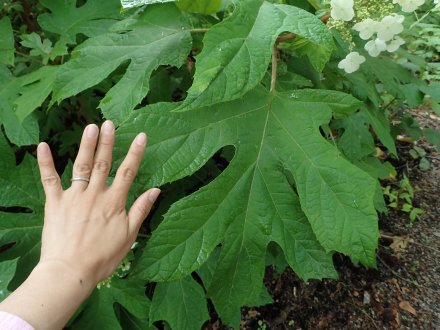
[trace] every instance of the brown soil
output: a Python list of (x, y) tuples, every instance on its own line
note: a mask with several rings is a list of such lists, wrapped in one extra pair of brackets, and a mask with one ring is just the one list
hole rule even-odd
[[(380, 219), (381, 238), (379, 244), (377, 269), (367, 269), (361, 266), (354, 266), (349, 259), (336, 254), (334, 260), (340, 276), (339, 280), (312, 281), (305, 283), (301, 280), (289, 269), (278, 276), (270, 267), (266, 272), (265, 284), (276, 303), (258, 308), (244, 308), (242, 314), (241, 329), (271, 329), (440, 329), (440, 264), (438, 260), (440, 253), (440, 205), (438, 201), (440, 194), (440, 153), (423, 139), (415, 143), (426, 151), (432, 169), (423, 173), (418, 167), (418, 161), (411, 158), (408, 154), (413, 145), (406, 143), (398, 143), (400, 159), (394, 162), (400, 174), (406, 173), (417, 192), (413, 204), (425, 210), (423, 216), (410, 225), (407, 213), (393, 210)], [(440, 118), (417, 109), (414, 114), (422, 126), (440, 129)], [(222, 328), (217, 322), (211, 325), (212, 329)]]

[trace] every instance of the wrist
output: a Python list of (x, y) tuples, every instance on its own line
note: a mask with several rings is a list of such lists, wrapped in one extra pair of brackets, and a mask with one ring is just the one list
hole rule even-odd
[(31, 273), (30, 277), (36, 277), (55, 281), (64, 285), (68, 288), (72, 288), (73, 290), (77, 290), (78, 293), (87, 297), (93, 290), (96, 286), (96, 281), (92, 277), (85, 274), (71, 266), (66, 261), (55, 259), (40, 261)]
[(14, 314), (25, 320), (37, 329), (45, 329), (52, 330), (61, 329), (67, 322), (79, 306), (91, 293), (95, 287), (95, 282), (91, 280), (61, 260), (45, 260), (39, 262), (26, 280), (9, 296), (0, 304), (0, 310)]

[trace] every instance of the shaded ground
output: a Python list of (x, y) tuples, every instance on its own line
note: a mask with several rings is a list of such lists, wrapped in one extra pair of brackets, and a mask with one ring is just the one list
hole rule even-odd
[[(400, 160), (394, 163), (400, 173), (406, 172), (416, 192), (414, 205), (421, 208), (425, 211), (424, 215), (410, 226), (407, 213), (392, 210), (380, 219), (381, 236), (378, 257), (378, 266), (376, 270), (353, 266), (350, 260), (339, 255), (334, 258), (340, 276), (340, 280), (311, 281), (307, 284), (300, 280), (291, 270), (286, 270), (280, 277), (271, 269), (267, 270), (265, 282), (276, 303), (256, 309), (243, 309), (241, 329), (436, 329), (440, 329), (440, 264), (437, 260), (440, 256), (440, 204), (437, 200), (440, 196), (440, 155), (433, 146), (422, 140), (415, 143), (426, 151), (432, 169), (423, 173), (418, 167), (418, 161), (413, 160), (408, 154), (413, 145), (405, 143), (398, 143), (398, 148), (401, 156)], [(431, 127), (440, 129), (440, 118), (421, 110), (414, 113), (423, 127)], [(217, 322), (213, 322), (208, 329), (225, 329)]]

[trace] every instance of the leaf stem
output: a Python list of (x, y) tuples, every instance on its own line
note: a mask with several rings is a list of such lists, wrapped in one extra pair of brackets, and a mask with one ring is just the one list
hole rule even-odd
[(36, 62), (43, 65), (45, 64), (41, 61), (29, 55), (16, 50), (14, 50), (15, 54), (19, 55), (28, 59)]
[(209, 31), (209, 29), (205, 28), (193, 28), (195, 29), (190, 29), (190, 32), (197, 33), (205, 33)]
[(282, 42), (296, 38), (296, 35), (292, 33), (288, 33), (286, 34), (281, 36), (277, 38), (276, 43), (278, 43)]
[(275, 44), (272, 51), (272, 66), (271, 79), (271, 83), (270, 92), (273, 93), (275, 89), (277, 74), (277, 66), (278, 50)]

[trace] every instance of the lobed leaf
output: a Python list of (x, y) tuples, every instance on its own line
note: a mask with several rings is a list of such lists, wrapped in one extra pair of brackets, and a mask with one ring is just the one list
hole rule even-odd
[(308, 56), (317, 69), (321, 70), (330, 57), (333, 47), (332, 36), (324, 24), (312, 14), (302, 9), (288, 5), (278, 5), (259, 0), (244, 0), (236, 2), (236, 9), (231, 17), (212, 27), (206, 34), (203, 41), (204, 45), (202, 52), (197, 56), (197, 65), (193, 84), (189, 91), (186, 99), (180, 108), (187, 110), (236, 99), (244, 95), (258, 84), (266, 73), (271, 58), (272, 48), (278, 35), (286, 31), (294, 33), (307, 39), (313, 46), (315, 53), (319, 52), (320, 56)]
[[(170, 281), (185, 277), (204, 263), (217, 245), (221, 244), (221, 254), (207, 294), (217, 302), (216, 307), (225, 322), (236, 323), (238, 307), (259, 300), (267, 245), (273, 240), (282, 247), (291, 266), (305, 278), (336, 277), (331, 260), (331, 251), (338, 251), (351, 256), (370, 266), (375, 265), (375, 250), (378, 236), (377, 219), (373, 204), (375, 181), (343, 158), (336, 149), (321, 136), (319, 128), (330, 121), (332, 111), (351, 106), (353, 112), (358, 106), (358, 102), (346, 94), (330, 91), (304, 91), (307, 97), (291, 98), (291, 92), (272, 95), (260, 87), (239, 100), (214, 107), (178, 112), (173, 111), (177, 106), (173, 104), (159, 104), (140, 110), (125, 121), (117, 131), (116, 159), (120, 159), (134, 132), (141, 130), (149, 132), (150, 140), (146, 155), (148, 159), (140, 168), (140, 179), (145, 185), (154, 186), (169, 182), (193, 173), (205, 163), (216, 151), (225, 146), (234, 145), (236, 153), (228, 168), (211, 183), (173, 205), (149, 241), (134, 271), (136, 277), (156, 281)], [(298, 198), (288, 181), (286, 171), (294, 176)], [(340, 103), (323, 105), (324, 94), (330, 99), (339, 99)]]
[(40, 0), (39, 2), (45, 7), (50, 10), (50, 13), (44, 13), (38, 16), (38, 24), (45, 30), (57, 34), (61, 36), (60, 43), (76, 44), (76, 35), (83, 34), (89, 37), (93, 37), (105, 33), (111, 25), (115, 23), (115, 19), (120, 17), (120, 4), (118, 0), (108, 0), (104, 1), (96, 0), (89, 0), (77, 8), (77, 0), (66, 0), (62, 1), (54, 0)]
[(150, 302), (145, 295), (144, 283), (140, 281), (124, 279), (119, 279), (114, 277), (100, 285), (99, 288), (95, 289), (91, 296), (87, 301), (86, 308), (74, 323), (74, 328), (88, 330), (102, 329), (115, 330), (123, 330), (115, 313), (114, 306), (116, 303), (121, 305), (128, 313), (130, 317), (142, 321), (143, 324), (148, 324), (148, 313), (150, 306)]
[(110, 33), (89, 39), (75, 49), (72, 59), (64, 65), (56, 80), (54, 88), (53, 102), (60, 101), (78, 93), (99, 83), (106, 78), (115, 70), (124, 63), (129, 62), (126, 72), (118, 82), (109, 90), (99, 106), (105, 117), (112, 120), (117, 124), (127, 117), (130, 113), (142, 100), (146, 96), (149, 89), (149, 82), (152, 71), (162, 65), (181, 66), (191, 49), (191, 37), (180, 11), (174, 5), (150, 6), (131, 24), (125, 25), (126, 31)]

